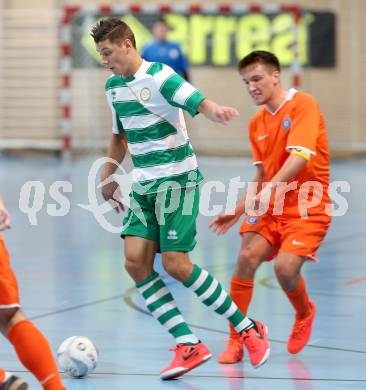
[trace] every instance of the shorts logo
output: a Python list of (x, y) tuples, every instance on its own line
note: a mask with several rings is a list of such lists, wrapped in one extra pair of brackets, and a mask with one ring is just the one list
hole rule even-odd
[(248, 218), (247, 223), (247, 224), (252, 225), (258, 223), (258, 216), (252, 216)]
[(177, 232), (174, 230), (169, 230), (167, 235), (167, 239), (170, 240), (174, 240), (178, 239)]
[(292, 125), (291, 119), (289, 117), (285, 118), (282, 122), (282, 126), (283, 130), (287, 131), (288, 130), (291, 128), (291, 123)]
[(257, 139), (259, 141), (260, 141), (268, 137), (268, 134), (263, 134), (265, 135), (258, 136)]
[(150, 100), (151, 96), (151, 92), (150, 89), (145, 87), (145, 88), (142, 89), (140, 93), (140, 97), (142, 101), (146, 101)]
[(303, 243), (298, 241), (294, 239), (291, 243), (294, 245), (300, 246), (304, 246), (304, 244)]

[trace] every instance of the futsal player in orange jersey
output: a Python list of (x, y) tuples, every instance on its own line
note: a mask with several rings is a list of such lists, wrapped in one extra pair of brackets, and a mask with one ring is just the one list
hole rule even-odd
[[(44, 390), (67, 390), (61, 383), (61, 378), (59, 373), (49, 345), (42, 333), (37, 329), (33, 323), (26, 318), (20, 309), (18, 287), (16, 278), (11, 268), (9, 256), (2, 236), (0, 232), (0, 332), (12, 343), (21, 363), (38, 379)], [(25, 381), (11, 373), (7, 372), (0, 368), (0, 390), (26, 390), (28, 387)], [(4, 205), (1, 194), (0, 195), (0, 231), (2, 231), (10, 228), (10, 216)]]
[[(275, 258), (274, 267), (277, 278), (282, 288), (295, 310), (295, 321), (286, 347), (290, 353), (295, 354), (302, 350), (309, 340), (316, 309), (314, 302), (310, 298), (300, 269), (307, 260), (315, 260), (316, 252), (325, 237), (331, 221), (327, 206), (330, 202), (328, 191), (330, 165), (326, 125), (322, 114), (313, 96), (293, 89), (284, 90), (280, 82), (280, 65), (276, 56), (266, 51), (254, 51), (242, 59), (238, 65), (239, 72), (255, 104), (262, 107), (251, 120), (249, 126), (249, 136), (252, 148), (253, 162), (256, 168), (256, 176), (253, 181), (258, 183), (257, 191), (253, 195), (247, 190), (234, 209), (217, 217), (210, 225), (217, 235), (224, 234), (244, 213), (248, 213), (240, 228), (242, 240), (235, 270), (231, 280), (231, 296), (242, 312), (247, 313), (253, 293), (255, 273), (263, 262)], [(219, 355), (218, 361), (222, 363), (234, 363), (243, 359), (243, 350), (235, 330), (231, 328), (228, 343), (224, 352)], [(261, 197), (265, 205), (265, 194), (270, 199), (266, 212), (262, 212), (257, 208)]]

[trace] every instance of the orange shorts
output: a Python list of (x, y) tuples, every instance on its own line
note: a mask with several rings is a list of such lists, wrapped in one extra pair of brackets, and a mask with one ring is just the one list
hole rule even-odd
[(11, 268), (9, 255), (3, 239), (0, 236), (0, 309), (16, 307), (20, 307), (19, 300), (18, 286), (16, 278)]
[(310, 216), (306, 219), (298, 218), (290, 218), (286, 219), (277, 217), (270, 214), (264, 214), (260, 216), (247, 216), (241, 225), (240, 230), (240, 234), (251, 232), (256, 232), (265, 238), (273, 247), (273, 251), (267, 261), (272, 260), (277, 254), (282, 252), (294, 254), (301, 256), (307, 257), (311, 260), (317, 261), (316, 252), (320, 246), (328, 230), (331, 220), (330, 216), (324, 215), (316, 215)]

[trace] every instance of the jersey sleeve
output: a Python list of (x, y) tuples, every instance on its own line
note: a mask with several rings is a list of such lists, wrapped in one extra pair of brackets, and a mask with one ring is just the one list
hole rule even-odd
[(121, 134), (124, 130), (121, 122), (116, 112), (112, 103), (112, 95), (108, 85), (108, 81), (107, 80), (106, 89), (106, 95), (108, 104), (111, 110), (112, 116), (112, 133), (115, 134)]
[(189, 113), (193, 118), (198, 112), (198, 107), (205, 98), (203, 94), (189, 83), (182, 77), (176, 73), (168, 65), (162, 65), (161, 70), (153, 75), (158, 85), (159, 91), (169, 104), (181, 108)]
[(295, 150), (300, 151), (304, 151), (310, 155), (316, 155), (316, 144), (318, 136), (320, 121), (320, 112), (317, 104), (314, 98), (308, 95), (305, 95), (301, 97), (296, 105), (287, 141), (286, 148), (289, 151)]
[(262, 163), (262, 157), (259, 149), (255, 139), (254, 134), (255, 125), (253, 119), (249, 124), (249, 129), (248, 127), (249, 135), (249, 139), (251, 144), (252, 154), (253, 165), (263, 164)]

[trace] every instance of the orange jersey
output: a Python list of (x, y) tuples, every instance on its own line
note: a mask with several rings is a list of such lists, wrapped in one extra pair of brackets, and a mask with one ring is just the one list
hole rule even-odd
[[(278, 172), (288, 157), (292, 150), (304, 151), (310, 154), (310, 159), (296, 176), (287, 183), (297, 182), (296, 188), (286, 193), (282, 216), (287, 217), (305, 216), (298, 202), (301, 185), (303, 190), (300, 195), (308, 194), (307, 200), (310, 201), (314, 196), (319, 200), (319, 204), (307, 209), (307, 215), (325, 214), (325, 206), (331, 202), (328, 193), (330, 163), (327, 133), (325, 121), (313, 96), (291, 88), (285, 100), (275, 113), (271, 113), (266, 107), (262, 108), (252, 119), (249, 126), (249, 137), (251, 142), (253, 155), (253, 164), (263, 164), (265, 181), (270, 181), (274, 175)], [(316, 187), (303, 183), (315, 181), (319, 183)], [(309, 193), (304, 190), (310, 188)]]

